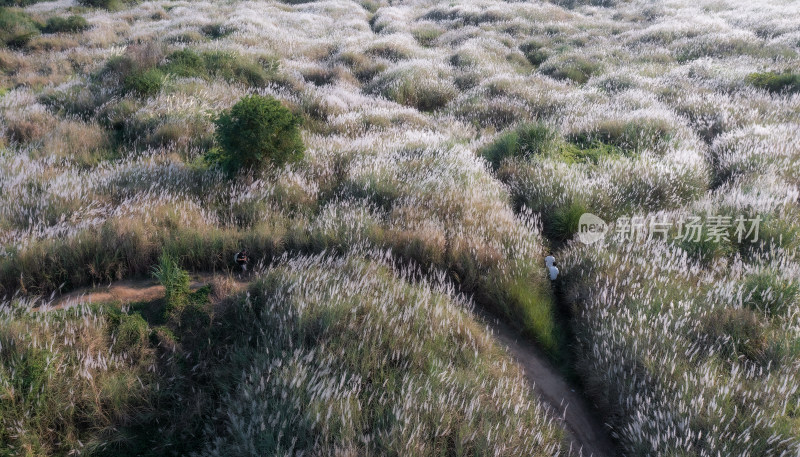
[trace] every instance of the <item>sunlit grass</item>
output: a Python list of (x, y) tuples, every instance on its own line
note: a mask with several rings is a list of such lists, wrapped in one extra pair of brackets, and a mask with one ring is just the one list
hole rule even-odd
[[(3, 11), (3, 18), (22, 18), (1, 37), (12, 46), (0, 49), (0, 295), (43, 294), (132, 277), (147, 277), (163, 251), (188, 270), (228, 271), (234, 254), (244, 246), (264, 265), (279, 257), (324, 252), (341, 256), (365, 246), (389, 253), (398, 265), (415, 265), (428, 275), (441, 270), (454, 287), (515, 323), (555, 358), (573, 346), (562, 344), (542, 262), (544, 240), (567, 246), (562, 271), (575, 320), (577, 371), (628, 454), (763, 455), (797, 454), (798, 432), (797, 260), (800, 192), (796, 75), (784, 70), (798, 67), (798, 9), (787, 2), (678, 1), (673, 3), (582, 1), (547, 3), (468, 0), (451, 4), (332, 1), (318, 2), (145, 2), (87, 9), (62, 2), (45, 2)], [(213, 119), (248, 94), (273, 96), (303, 119), (302, 135), (308, 151), (302, 161), (229, 180), (199, 159), (214, 145)], [(762, 242), (680, 242), (582, 247), (569, 241), (584, 210), (608, 220), (635, 215), (745, 214), (763, 216)], [(114, 408), (100, 410), (96, 430), (106, 430), (108, 410), (125, 416), (131, 377), (110, 375), (101, 393), (76, 381), (74, 395), (107, 398)], [(313, 436), (354, 438), (359, 421), (348, 390), (330, 414), (353, 413), (340, 422), (317, 421)], [(308, 322), (308, 333), (347, 321), (341, 302)], [(311, 364), (287, 354), (296, 376), (353, 356), (347, 350)], [(28, 425), (31, 438), (52, 427), (51, 422), (28, 422), (32, 403), (3, 413)], [(37, 27), (76, 14), (90, 25), (40, 35)], [(41, 360), (64, 361), (63, 374), (78, 369), (68, 357), (32, 353), (30, 372), (41, 372)], [(412, 394), (403, 398), (420, 421), (435, 422)], [(260, 411), (244, 406), (234, 414), (260, 424)], [(311, 266), (287, 274), (313, 279), (324, 274)], [(124, 324), (128, 338), (135, 341), (141, 323), (134, 319)], [(423, 443), (405, 427), (397, 442)], [(152, 328), (167, 347), (175, 335)], [(29, 317), (9, 316), (9, 328), (28, 322)], [(198, 322), (197, 308), (187, 307), (186, 322)], [(452, 451), (436, 440), (425, 450)], [(43, 418), (64, 405), (55, 402), (42, 411)], [(107, 325), (85, 323), (90, 334)], [(357, 453), (360, 448), (347, 445), (336, 452)], [(45, 454), (55, 441), (40, 438)], [(28, 390), (43, 377), (31, 374)]]

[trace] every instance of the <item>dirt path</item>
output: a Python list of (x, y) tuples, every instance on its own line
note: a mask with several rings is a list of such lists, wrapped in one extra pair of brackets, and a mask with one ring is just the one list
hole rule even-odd
[[(163, 297), (165, 293), (164, 287), (153, 279), (133, 279), (116, 281), (107, 286), (81, 289), (59, 296), (37, 308), (43, 310), (63, 309), (80, 304), (111, 302), (118, 302), (125, 303), (147, 301), (152, 301)], [(194, 291), (203, 286), (218, 280), (229, 281), (231, 292), (241, 290), (249, 283), (245, 280), (225, 275), (219, 275), (205, 273), (193, 275), (190, 284), (190, 289)]]
[(519, 363), (538, 396), (553, 409), (553, 413), (563, 418), (572, 447), (572, 454), (583, 457), (615, 457), (618, 453), (607, 433), (605, 426), (597, 419), (582, 395), (576, 392), (538, 349), (521, 339), (518, 332), (495, 317), (483, 313), (479, 313), (498, 340)]
[[(572, 454), (581, 457), (612, 457), (616, 455), (614, 446), (610, 440), (603, 425), (597, 420), (581, 395), (575, 392), (562, 376), (534, 346), (527, 342), (521, 340), (518, 333), (506, 324), (494, 317), (476, 310), (476, 312), (488, 326), (498, 340), (520, 364), (527, 378), (540, 398), (551, 408), (551, 412), (564, 420), (568, 435), (572, 443)], [(78, 290), (56, 298), (37, 309), (46, 310), (67, 308), (82, 303), (151, 301), (164, 296), (164, 288), (154, 280), (119, 280), (105, 287)], [(190, 286), (193, 290), (218, 280), (228, 281), (230, 293), (242, 290), (249, 284), (247, 280), (228, 276), (208, 274), (194, 275)]]

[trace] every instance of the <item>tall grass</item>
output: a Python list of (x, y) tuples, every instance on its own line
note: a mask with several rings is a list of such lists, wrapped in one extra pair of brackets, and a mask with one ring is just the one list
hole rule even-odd
[[(798, 228), (797, 101), (784, 70), (797, 67), (797, 9), (782, 2), (680, 1), (655, 5), (644, 1), (535, 3), (465, 0), (449, 6), (418, 2), (398, 4), (339, 0), (296, 4), (225, 2), (108, 4), (113, 8), (80, 10), (92, 28), (80, 32), (36, 35), (35, 23), (77, 11), (63, 2), (44, 2), (2, 12), (14, 22), (11, 47), (0, 50), (0, 292), (42, 294), (147, 274), (165, 251), (184, 269), (218, 271), (232, 268), (232, 255), (243, 245), (265, 265), (281, 255), (328, 252), (345, 255), (360, 245), (390, 251), (397, 264), (417, 264), (424, 272), (444, 271), (459, 290), (518, 324), (544, 348), (563, 348), (542, 263), (542, 235), (570, 246), (562, 273), (570, 281), (581, 374), (629, 454), (667, 454), (679, 440), (695, 455), (795, 452), (797, 399), (789, 369), (798, 357), (788, 339), (795, 334), (793, 291)], [(212, 118), (249, 94), (272, 95), (304, 119), (305, 161), (228, 180), (198, 160), (214, 143)], [(764, 216), (763, 243), (648, 244), (640, 251), (619, 243), (598, 250), (569, 244), (576, 218), (585, 209), (611, 222), (620, 216), (730, 212)], [(167, 348), (175, 342), (162, 325), (205, 321), (196, 306), (185, 306), (185, 313), (151, 327)], [(135, 340), (141, 321), (128, 321), (125, 334)], [(684, 270), (658, 263), (662, 253)], [(208, 335), (197, 329), (189, 339), (208, 341)], [(342, 437), (355, 430), (342, 421)], [(632, 283), (648, 281), (646, 292)]]
[[(130, 308), (84, 307), (46, 313), (31, 312), (20, 303), (4, 304), (3, 363), (2, 379), (11, 396), (2, 397), (1, 441), (6, 449), (46, 453), (84, 452), (88, 454), (143, 455), (195, 453), (199, 455), (258, 455), (284, 452), (326, 454), (347, 450), (364, 455), (411, 452), (421, 456), (448, 453), (476, 455), (561, 455), (562, 431), (533, 396), (518, 367), (496, 346), (488, 332), (469, 315), (471, 304), (444, 282), (423, 280), (418, 270), (393, 271), (382, 252), (367, 255), (299, 257), (269, 269), (247, 292), (212, 304), (199, 302), (180, 310), (180, 318), (164, 321), (159, 309), (169, 308), (170, 299), (134, 305)], [(158, 267), (163, 279), (183, 274), (166, 255)]]

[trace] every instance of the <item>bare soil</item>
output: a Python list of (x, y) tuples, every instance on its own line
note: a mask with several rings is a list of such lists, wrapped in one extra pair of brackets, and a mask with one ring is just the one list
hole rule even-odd
[(499, 343), (506, 347), (510, 355), (519, 363), (538, 396), (551, 408), (551, 413), (563, 420), (571, 446), (571, 455), (582, 457), (613, 457), (620, 454), (609, 437), (607, 429), (597, 418), (595, 413), (581, 394), (562, 375), (535, 346), (521, 338), (518, 332), (495, 317), (483, 315), (484, 321), (492, 331)]

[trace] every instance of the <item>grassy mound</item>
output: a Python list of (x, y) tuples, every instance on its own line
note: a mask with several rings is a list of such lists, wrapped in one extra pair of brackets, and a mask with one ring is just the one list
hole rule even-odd
[(160, 92), (167, 76), (194, 77), (206, 80), (221, 79), (231, 83), (243, 84), (249, 86), (262, 87), (266, 85), (277, 68), (276, 62), (260, 62), (234, 52), (222, 51), (211, 51), (199, 52), (189, 49), (175, 51), (164, 58), (163, 50), (153, 46), (146, 47), (132, 47), (125, 54), (110, 59), (100, 74), (100, 78), (111, 77), (112, 83), (122, 88), (125, 93), (132, 93), (144, 97), (154, 96)]
[(84, 31), (89, 29), (91, 27), (83, 16), (73, 15), (68, 17), (60, 17), (58, 16), (49, 18), (46, 23), (43, 29), (43, 32), (48, 33), (75, 33)]
[(80, 449), (90, 455), (257, 455), (296, 453), (330, 455), (338, 452), (372, 455), (402, 454), (412, 448), (415, 455), (558, 455), (562, 434), (533, 399), (520, 372), (464, 309), (467, 304), (441, 287), (411, 281), (379, 263), (352, 256), (337, 260), (322, 257), (299, 258), (269, 271), (250, 288), (249, 294), (209, 304), (207, 290), (187, 294), (182, 285), (175, 289), (173, 265), (165, 258), (157, 271), (170, 287), (173, 307), (162, 301), (138, 304), (125, 313), (114, 307), (39, 313), (5, 310), (1, 334), (3, 363), (0, 379), (12, 396), (0, 397), (0, 443), (11, 449), (31, 449), (37, 453), (65, 453)]
[(512, 158), (529, 159), (535, 157), (548, 158), (567, 163), (598, 163), (601, 159), (618, 157), (625, 155), (625, 151), (618, 145), (608, 140), (586, 136), (582, 136), (571, 141), (564, 140), (556, 131), (545, 125), (536, 123), (532, 124), (523, 124), (501, 135), (494, 141), (481, 150), (480, 154), (489, 161), (496, 170), (506, 158)]
[(0, 45), (12, 47), (22, 47), (31, 39), (40, 34), (39, 24), (25, 12), (8, 8), (0, 7)]

